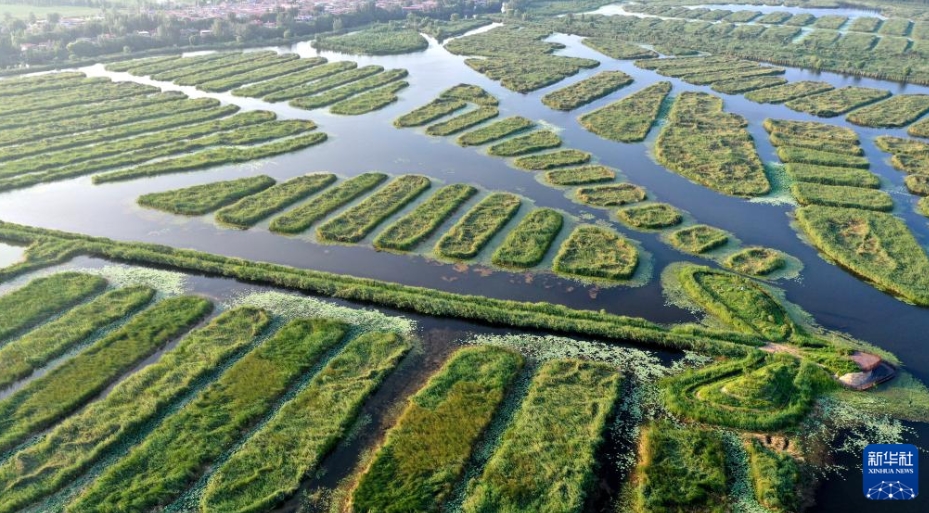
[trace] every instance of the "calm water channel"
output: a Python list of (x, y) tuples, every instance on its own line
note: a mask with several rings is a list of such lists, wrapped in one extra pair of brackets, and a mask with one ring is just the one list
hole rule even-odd
[[(306, 111), (225, 94), (212, 94), (120, 73), (108, 73), (101, 65), (82, 69), (90, 75), (154, 84), (165, 90), (180, 90), (193, 97), (211, 97), (249, 109), (272, 109), (282, 118), (310, 118), (331, 138), (318, 147), (248, 165), (227, 166), (206, 171), (96, 186), (86, 177), (0, 194), (0, 220), (132, 241), (144, 241), (308, 268), (509, 299), (553, 302), (586, 309), (600, 309), (666, 323), (694, 320), (691, 313), (665, 304), (658, 277), (669, 263), (685, 260), (712, 265), (709, 261), (683, 255), (662, 243), (656, 235), (638, 233), (610, 220), (608, 211), (584, 207), (569, 200), (565, 192), (542, 185), (533, 174), (509, 167), (506, 160), (486, 155), (482, 150), (458, 147), (453, 138), (433, 138), (416, 129), (395, 129), (392, 119), (432, 99), (441, 91), (461, 81), (481, 86), (501, 99), (501, 116), (521, 115), (556, 127), (567, 146), (591, 152), (599, 163), (618, 168), (631, 181), (647, 188), (651, 196), (687, 210), (697, 221), (727, 229), (746, 245), (763, 245), (783, 250), (805, 263), (799, 279), (774, 283), (825, 327), (837, 329), (895, 352), (919, 378), (929, 382), (929, 353), (923, 347), (929, 329), (929, 311), (898, 301), (823, 260), (790, 226), (792, 207), (782, 192), (775, 202), (754, 202), (728, 197), (690, 182), (654, 163), (649, 152), (658, 130), (654, 130), (646, 144), (621, 144), (603, 140), (580, 127), (575, 117), (663, 79), (673, 82), (672, 95), (685, 91), (716, 92), (634, 67), (633, 62), (612, 60), (583, 46), (577, 37), (557, 35), (550, 39), (568, 46), (560, 54), (598, 59), (601, 66), (529, 95), (513, 93), (465, 66), (463, 57), (452, 55), (433, 41), (425, 52), (393, 57), (357, 57), (313, 50), (307, 42), (276, 50), (394, 68), (409, 69), (411, 86), (400, 93), (401, 101), (376, 113), (355, 117), (333, 116), (324, 110)], [(310, 235), (285, 237), (269, 233), (266, 223), (245, 232), (216, 226), (211, 217), (185, 218), (140, 208), (134, 202), (140, 194), (264, 173), (282, 181), (312, 171), (330, 171), (346, 177), (373, 170), (394, 174), (415, 173), (431, 176), (435, 182), (467, 182), (488, 190), (503, 190), (521, 194), (539, 206), (558, 208), (570, 214), (604, 221), (640, 244), (651, 263), (642, 270), (652, 278), (644, 286), (601, 288), (585, 285), (544, 273), (511, 273), (479, 265), (440, 264), (426, 255), (398, 255), (374, 251), (368, 239), (356, 247), (317, 244)], [(903, 188), (903, 175), (887, 165), (887, 155), (874, 148), (873, 137), (882, 134), (906, 135), (904, 130), (865, 130), (838, 119), (824, 120), (858, 131), (874, 172), (880, 175), (897, 205), (895, 213), (905, 219), (922, 245), (929, 244), (929, 223), (913, 211), (916, 198)], [(635, 77), (634, 84), (573, 113), (554, 112), (539, 102), (541, 95), (605, 70), (621, 70)], [(755, 104), (739, 96), (723, 95), (726, 110), (746, 117), (763, 161), (777, 161), (761, 124), (765, 118), (825, 121), (781, 106)], [(842, 479), (831, 479), (819, 490), (817, 511), (853, 511), (864, 506), (859, 494), (861, 480), (854, 468)], [(896, 93), (929, 93), (929, 88), (789, 68), (788, 80), (824, 80), (837, 86), (858, 85), (888, 89)], [(465, 331), (479, 329), (464, 323), (420, 319), (431, 330)], [(877, 511), (927, 511), (927, 500), (921, 499)], [(20, 249), (0, 247), (0, 263), (18, 259)], [(794, 11), (779, 7), (710, 5), (714, 8)], [(810, 11), (814, 14), (853, 14), (847, 10)], [(925, 441), (929, 429), (919, 428)]]

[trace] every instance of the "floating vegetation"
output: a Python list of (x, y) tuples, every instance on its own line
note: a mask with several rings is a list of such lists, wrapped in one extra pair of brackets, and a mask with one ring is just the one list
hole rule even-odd
[(187, 283), (188, 275), (183, 273), (148, 267), (142, 267), (130, 265), (112, 264), (101, 267), (80, 269), (80, 273), (95, 275), (105, 278), (113, 287), (143, 287), (155, 289), (161, 296), (177, 296), (187, 292)]
[(556, 273), (578, 278), (601, 278), (614, 281), (622, 281), (630, 279), (638, 266), (638, 250), (633, 244), (614, 231), (607, 228), (591, 225), (581, 225), (576, 228), (562, 245), (553, 262), (553, 269)]
[(498, 121), (464, 134), (458, 137), (457, 142), (463, 146), (476, 146), (486, 144), (518, 133), (530, 129), (536, 124), (525, 118), (518, 116), (514, 116)]
[(528, 170), (545, 170), (587, 163), (591, 158), (591, 154), (580, 150), (572, 149), (567, 149), (558, 151), (520, 157), (516, 158), (512, 164), (518, 168)]
[(463, 109), (468, 105), (464, 101), (458, 100), (437, 99), (398, 118), (394, 121), (394, 125), (399, 128), (420, 126), (425, 125), (459, 110)]
[(569, 111), (597, 100), (612, 93), (633, 82), (632, 77), (620, 71), (604, 71), (571, 85), (548, 94), (541, 99), (543, 103), (553, 109), (564, 111)]
[(493, 193), (485, 198), (463, 216), (438, 242), (435, 247), (435, 253), (439, 256), (452, 259), (470, 259), (475, 257), (487, 244), (493, 236), (501, 230), (516, 214), (520, 207), (521, 201), (518, 196), (506, 193)]
[(669, 115), (669, 123), (663, 127), (655, 147), (655, 154), (661, 164), (689, 179), (720, 192), (737, 196), (760, 196), (768, 193), (771, 189), (761, 161), (756, 152), (752, 138), (746, 129), (746, 121), (740, 116), (723, 112), (723, 103), (721, 99), (707, 94), (686, 92), (678, 96)]
[(528, 268), (539, 264), (543, 259), (563, 226), (563, 215), (554, 210), (545, 208), (540, 208), (532, 211), (521, 220), (517, 226), (512, 229), (492, 257), (492, 262), (497, 265), (505, 267)]
[(791, 454), (784, 452), (777, 452), (765, 446), (756, 438), (752, 437), (744, 443), (749, 457), (750, 476), (755, 496), (759, 503), (770, 510), (783, 512), (796, 511), (800, 508), (800, 499), (797, 492), (801, 479), (800, 466)]
[(549, 184), (555, 186), (571, 186), (613, 181), (616, 177), (616, 173), (613, 169), (606, 166), (598, 165), (587, 166), (557, 169), (548, 171), (544, 174), (544, 180)]
[(649, 204), (631, 206), (619, 209), (616, 213), (618, 219), (628, 226), (640, 229), (662, 229), (672, 227), (683, 223), (683, 217), (679, 210), (669, 204), (663, 203), (647, 203)]
[(265, 175), (212, 183), (158, 193), (146, 194), (138, 198), (139, 205), (172, 213), (192, 216), (203, 215), (265, 190), (276, 184), (275, 180)]
[(477, 193), (477, 189), (469, 185), (463, 184), (452, 184), (442, 188), (419, 205), (414, 210), (402, 217), (386, 228), (374, 239), (373, 244), (376, 248), (407, 251), (412, 249), (435, 232), (441, 224), (449, 218), (469, 199)]
[(851, 168), (866, 169), (870, 168), (870, 162), (866, 157), (852, 154), (844, 154), (798, 147), (786, 146), (779, 146), (777, 150), (777, 155), (783, 162), (790, 163), (799, 163), (826, 166)]
[(580, 202), (589, 205), (601, 207), (618, 206), (644, 201), (647, 196), (644, 189), (636, 185), (629, 183), (621, 183), (617, 184), (603, 185), (578, 188), (574, 194), (576, 199)]
[(585, 128), (601, 137), (620, 142), (638, 142), (644, 140), (657, 118), (663, 102), (671, 90), (671, 82), (659, 82), (609, 105), (580, 117), (579, 121)]

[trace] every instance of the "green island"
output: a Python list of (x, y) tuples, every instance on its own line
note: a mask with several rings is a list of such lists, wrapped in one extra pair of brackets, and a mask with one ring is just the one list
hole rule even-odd
[(222, 208), (216, 212), (216, 220), (223, 224), (244, 229), (248, 228), (295, 203), (315, 194), (329, 186), (336, 180), (336, 175), (329, 173), (313, 173), (273, 185), (257, 193), (248, 195), (232, 204)]
[(344, 181), (328, 189), (326, 194), (311, 200), (286, 213), (272, 219), (270, 225), (270, 231), (286, 234), (296, 234), (304, 231), (330, 213), (376, 187), (387, 179), (387, 175), (380, 173), (365, 173)]
[(351, 54), (378, 55), (387, 55), (409, 53), (425, 50), (428, 46), (427, 40), (412, 28), (407, 28), (390, 23), (376, 25), (360, 31), (347, 34), (319, 38), (313, 42), (313, 48)]
[(106, 281), (97, 277), (74, 273), (60, 273), (49, 277), (38, 279), (17, 290), (0, 297), (0, 341), (5, 341), (12, 336), (25, 331), (40, 324), (98, 293), (106, 286)]
[(524, 268), (533, 267), (542, 261), (557, 236), (561, 230), (564, 222), (562, 214), (550, 209), (540, 208), (532, 211), (521, 220), (507, 235), (502, 243), (492, 256), (492, 263), (503, 267)]
[(606, 166), (598, 165), (589, 165), (587, 166), (575, 167), (556, 169), (548, 171), (544, 174), (544, 180), (549, 184), (555, 186), (564, 186), (585, 185), (612, 181), (617, 177), (616, 171)]
[(633, 205), (619, 209), (616, 213), (617, 218), (624, 224), (631, 227), (639, 229), (649, 229), (653, 230), (669, 228), (679, 225), (683, 222), (683, 217), (679, 210), (672, 206), (665, 203), (647, 203), (640, 205)]
[(291, 101), (308, 96), (320, 94), (347, 84), (380, 74), (384, 72), (384, 67), (376, 65), (370, 65), (362, 67), (348, 66), (346, 70), (333, 74), (328, 74), (323, 78), (283, 89), (263, 96), (262, 99), (269, 102)]
[(787, 163), (784, 168), (791, 179), (797, 182), (807, 182), (828, 185), (858, 187), (878, 189), (881, 183), (878, 176), (864, 169), (844, 167), (834, 167), (818, 165), (797, 163)]
[(520, 169), (532, 171), (539, 170), (546, 170), (588, 163), (593, 156), (589, 153), (575, 149), (564, 149), (557, 151), (519, 157), (513, 160), (513, 165)]
[(543, 103), (553, 109), (565, 111), (570, 111), (606, 96), (632, 83), (632, 77), (620, 71), (604, 71), (571, 85), (545, 95), (542, 99)]
[(357, 63), (350, 61), (338, 61), (320, 65), (310, 69), (254, 84), (246, 85), (231, 91), (232, 96), (259, 98), (265, 99), (271, 95), (336, 75), (357, 68)]
[(643, 89), (607, 106), (581, 116), (579, 121), (583, 127), (601, 137), (620, 142), (632, 143), (644, 140), (654, 124), (660, 111), (662, 104), (667, 97), (671, 89), (671, 82), (660, 82)]
[(452, 113), (465, 108), (468, 104), (461, 100), (454, 99), (448, 100), (439, 98), (400, 117), (394, 121), (394, 125), (400, 128), (422, 126), (433, 122)]
[(639, 257), (637, 248), (627, 240), (612, 230), (592, 225), (581, 225), (576, 228), (560, 248), (553, 262), (553, 270), (560, 274), (590, 279), (604, 279), (612, 281), (621, 281), (630, 279), (638, 266)]
[(443, 222), (447, 220), (478, 192), (476, 188), (466, 184), (451, 184), (441, 188), (406, 215), (398, 219), (375, 237), (373, 244), (376, 248), (403, 251), (410, 251), (435, 232)]
[(465, 214), (436, 244), (434, 251), (438, 256), (450, 259), (470, 259), (475, 257), (490, 241), (493, 236), (502, 230), (507, 223), (515, 216), (521, 205), (521, 201), (518, 196), (507, 193), (492, 193), (482, 200)]
[(538, 130), (525, 135), (518, 136), (492, 145), (488, 150), (489, 155), (504, 157), (511, 157), (518, 156), (558, 147), (562, 144), (562, 140), (556, 133), (546, 130)]
[(289, 105), (299, 108), (309, 110), (331, 105), (348, 100), (361, 94), (395, 82), (407, 77), (408, 73), (405, 69), (392, 69), (355, 81), (343, 86), (328, 90), (319, 94), (298, 98), (290, 101)]
[(579, 188), (573, 193), (578, 201), (584, 204), (600, 207), (620, 206), (640, 202), (645, 200), (647, 196), (646, 190), (636, 185), (628, 183), (618, 183), (620, 184), (599, 185)]
[(653, 58), (658, 56), (657, 52), (629, 43), (617, 38), (599, 37), (589, 37), (582, 40), (583, 44), (605, 55), (615, 59), (622, 59), (627, 60)]
[(427, 126), (426, 133), (433, 136), (449, 136), (467, 130), (499, 115), (499, 110), (495, 107), (490, 106), (479, 108), (452, 118), (446, 121)]
[(862, 126), (878, 128), (890, 128), (901, 127), (909, 125), (917, 120), (929, 111), (929, 95), (915, 94), (905, 94), (901, 95), (895, 95), (891, 98), (873, 105), (867, 106), (857, 110), (848, 115), (846, 119), (850, 122)]
[(748, 92), (745, 97), (750, 100), (759, 103), (765, 103), (780, 104), (807, 96), (832, 91), (835, 87), (825, 82), (809, 81), (799, 81), (773, 87), (760, 89)]
[(325, 222), (316, 229), (316, 235), (321, 241), (358, 242), (371, 232), (386, 219), (409, 203), (413, 201), (426, 190), (431, 187), (431, 181), (426, 177), (418, 175), (404, 175), (396, 178), (357, 204)]
[(694, 254), (702, 254), (713, 250), (727, 244), (730, 239), (730, 235), (723, 230), (706, 225), (693, 225), (673, 231), (666, 238), (672, 246), (684, 252)]
[(738, 196), (757, 196), (767, 194), (771, 188), (761, 161), (756, 152), (752, 138), (745, 128), (746, 122), (741, 116), (724, 112), (722, 100), (712, 95), (686, 92), (678, 96), (669, 114), (669, 122), (662, 129), (655, 145), (655, 155), (660, 163), (669, 169), (693, 181), (722, 193)]
[(354, 116), (364, 114), (378, 110), (398, 101), (399, 99), (396, 93), (410, 85), (407, 81), (391, 82), (386, 86), (357, 95), (334, 104), (330, 108), (330, 112), (334, 114)]
[(212, 183), (164, 192), (147, 194), (139, 197), (137, 201), (139, 205), (172, 213), (191, 216), (203, 215), (232, 204), (243, 198), (254, 195), (275, 185), (275, 180), (265, 175), (255, 177)]
[(822, 117), (833, 117), (841, 115), (855, 109), (881, 100), (891, 96), (890, 91), (853, 86), (849, 86), (795, 99), (785, 102), (785, 106), (793, 110), (803, 112)]
[(767, 276), (783, 268), (788, 264), (782, 252), (768, 248), (760, 247), (749, 247), (736, 252), (726, 257), (723, 263), (724, 266), (737, 272), (752, 276)]
[(877, 210), (886, 212), (893, 210), (894, 204), (892, 198), (885, 192), (857, 186), (833, 185), (827, 185), (819, 183), (805, 182), (799, 182), (791, 185), (791, 194), (803, 205), (816, 205)]
[(535, 123), (525, 118), (519, 116), (515, 116), (500, 120), (461, 135), (457, 138), (457, 142), (463, 146), (477, 146), (486, 144), (527, 130), (535, 126)]

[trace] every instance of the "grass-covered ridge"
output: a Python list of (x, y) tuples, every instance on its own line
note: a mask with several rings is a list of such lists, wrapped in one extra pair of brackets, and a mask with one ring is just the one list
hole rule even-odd
[(629, 183), (619, 183), (617, 184), (600, 185), (578, 188), (574, 194), (576, 199), (580, 202), (584, 204), (601, 207), (619, 206), (636, 203), (646, 200), (647, 195), (646, 191), (639, 186)]
[(526, 398), (482, 473), (469, 488), (463, 507), (465, 512), (502, 511), (580, 511), (593, 484), (596, 455), (623, 381), (621, 375), (610, 365), (579, 360), (564, 359), (549, 361), (542, 365), (533, 380)]
[(759, 103), (768, 103), (779, 104), (814, 94), (822, 93), (833, 90), (834, 86), (825, 82), (809, 81), (800, 81), (798, 82), (792, 82), (782, 85), (748, 92), (745, 97), (750, 100)]
[(671, 89), (671, 82), (659, 82), (602, 108), (583, 115), (579, 118), (579, 122), (588, 130), (602, 137), (612, 140), (630, 143), (644, 140), (657, 119), (661, 106)]
[(464, 469), (475, 443), (487, 427), (522, 364), (522, 356), (504, 349), (485, 346), (458, 350), (449, 360), (408, 403), (404, 412), (360, 480), (352, 496), (352, 506), (355, 511), (402, 512), (409, 511), (436, 511), (442, 506)]
[(95, 276), (71, 272), (66, 272), (33, 280), (26, 285), (12, 292), (0, 296), (0, 341), (38, 325), (55, 315), (63, 312), (103, 290), (107, 284), (106, 280)]
[(587, 166), (565, 168), (548, 171), (544, 174), (544, 178), (547, 183), (554, 186), (562, 186), (585, 185), (603, 182), (608, 182), (613, 181), (616, 177), (616, 172), (612, 169), (608, 167), (600, 165), (589, 165)]
[(575, 149), (563, 149), (563, 150), (524, 156), (514, 159), (513, 164), (516, 168), (527, 170), (546, 170), (582, 164), (589, 162), (592, 157), (590, 153)]
[[(315, 376), (305, 388), (278, 410), (266, 424), (246, 441), (211, 477), (201, 499), (200, 507), (203, 512), (254, 511), (271, 507), (296, 492), (303, 478), (318, 466), (324, 457), (343, 437), (347, 429), (355, 419), (364, 401), (396, 366), (410, 347), (404, 338), (394, 333), (368, 332), (355, 338)], [(256, 469), (263, 469), (258, 475)]]
[(562, 144), (561, 138), (554, 132), (547, 130), (538, 130), (525, 135), (518, 136), (493, 145), (488, 150), (488, 154), (493, 156), (506, 157), (518, 156), (558, 147)]
[(562, 245), (553, 263), (553, 270), (559, 274), (582, 279), (604, 279), (610, 281), (622, 281), (630, 279), (638, 266), (638, 249), (631, 243), (613, 230), (593, 225), (581, 225), (576, 228)]
[(333, 211), (346, 204), (377, 186), (387, 179), (387, 175), (380, 173), (364, 173), (340, 183), (330, 188), (325, 195), (318, 196), (286, 213), (273, 219), (270, 224), (270, 230), (277, 233), (292, 234), (300, 233)]
[(191, 333), (152, 364), (138, 371), (114, 387), (106, 397), (89, 405), (54, 428), (36, 443), (18, 453), (0, 466), (0, 485), (5, 490), (0, 499), (0, 512), (12, 513), (66, 486), (106, 455), (109, 450), (161, 415), (200, 379), (254, 339), (267, 325), (269, 318), (264, 312), (253, 308), (240, 308), (222, 314), (205, 326)]
[(495, 107), (489, 106), (487, 107), (482, 107), (455, 117), (443, 122), (434, 124), (427, 127), (426, 132), (428, 135), (439, 136), (449, 136), (464, 131), (495, 117), (499, 116), (499, 110)]
[(146, 287), (128, 287), (108, 292), (86, 304), (78, 306), (68, 311), (58, 318), (1, 347), (0, 348), (0, 390), (18, 380), (25, 377), (78, 344), (86, 340), (93, 334), (111, 325), (129, 315), (149, 302), (154, 295), (154, 290)]
[(906, 126), (914, 122), (929, 111), (929, 95), (919, 94), (901, 94), (876, 104), (864, 107), (849, 114), (846, 119), (850, 122), (862, 126), (878, 128), (892, 128)]
[(114, 380), (163, 346), (189, 329), (212, 310), (211, 302), (201, 298), (186, 296), (162, 301), (140, 313), (126, 324), (44, 376), (30, 382), (24, 387), (0, 402), (0, 429), (0, 450), (10, 449), (30, 435), (65, 417), (102, 391)]
[(866, 209), (888, 212), (894, 208), (893, 200), (886, 192), (854, 186), (834, 185), (828, 185), (806, 182), (799, 182), (791, 185), (791, 191), (794, 197), (803, 205), (820, 205), (838, 207)]
[(66, 508), (69, 512), (98, 511), (102, 508), (120, 510), (147, 510), (168, 504), (199, 477), (203, 470), (274, 406), (274, 402), (287, 391), (288, 387), (313, 365), (345, 336), (348, 327), (340, 323), (323, 320), (296, 320), (286, 325), (275, 335), (238, 361), (176, 414), (169, 417), (123, 458), (109, 468)]
[(632, 77), (620, 71), (604, 71), (571, 85), (548, 94), (541, 99), (543, 103), (553, 109), (564, 111), (570, 111), (608, 95), (633, 82)]
[(834, 117), (848, 112), (856, 108), (873, 103), (891, 96), (889, 91), (854, 86), (850, 86), (791, 100), (785, 103), (787, 107), (800, 112), (804, 112), (822, 117)]
[(364, 114), (381, 109), (399, 100), (397, 93), (410, 85), (405, 81), (399, 81), (397, 82), (392, 82), (386, 86), (363, 93), (336, 103), (330, 107), (330, 112), (334, 114), (351, 116)]
[(801, 501), (797, 494), (797, 489), (801, 480), (800, 466), (791, 454), (776, 451), (763, 445), (757, 438), (752, 438), (744, 443), (749, 459), (750, 476), (755, 496), (759, 503), (770, 510), (785, 513), (798, 510)]
[(525, 118), (518, 116), (514, 116), (497, 121), (488, 125), (466, 133), (458, 137), (457, 142), (463, 146), (479, 146), (530, 129), (536, 124)]
[(468, 104), (463, 101), (455, 99), (448, 100), (439, 98), (400, 117), (394, 121), (394, 125), (399, 128), (420, 126), (428, 124), (452, 113), (465, 108)]
[(177, 214), (193, 216), (202, 215), (213, 211), (236, 202), (241, 199), (263, 191), (275, 185), (275, 180), (265, 175), (212, 183), (164, 192), (146, 194), (138, 198), (138, 203), (143, 206)]
[(753, 139), (746, 129), (746, 121), (740, 116), (723, 112), (723, 100), (708, 94), (686, 92), (678, 96), (669, 114), (669, 122), (660, 132), (655, 148), (655, 153), (659, 163), (687, 178), (717, 191), (736, 196), (760, 196), (768, 193), (771, 189), (761, 161), (756, 152)]

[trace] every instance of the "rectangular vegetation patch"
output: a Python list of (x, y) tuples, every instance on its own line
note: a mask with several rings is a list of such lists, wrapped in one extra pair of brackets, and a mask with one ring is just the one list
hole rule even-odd
[(553, 132), (546, 130), (540, 130), (522, 136), (518, 136), (493, 145), (489, 148), (488, 153), (493, 156), (508, 157), (523, 155), (557, 147), (562, 144), (561, 138)]
[(620, 71), (605, 71), (546, 95), (542, 99), (543, 103), (553, 109), (564, 111), (570, 111), (610, 94), (633, 82), (632, 77)]
[(231, 205), (218, 210), (215, 217), (220, 223), (240, 228), (247, 228), (295, 203), (312, 195), (327, 187), (336, 180), (336, 175), (329, 173), (314, 173), (295, 178), (268, 188), (258, 193), (246, 197)]
[(542, 153), (534, 155), (519, 157), (513, 161), (513, 165), (520, 169), (529, 170), (544, 170), (587, 163), (591, 158), (591, 154), (580, 150), (572, 149), (566, 149), (553, 152)]
[(38, 325), (55, 315), (62, 313), (81, 302), (102, 291), (107, 285), (107, 281), (96, 276), (71, 272), (65, 272), (46, 277), (34, 279), (25, 286), (0, 296), (0, 341)]
[(525, 118), (518, 116), (514, 116), (498, 121), (464, 134), (458, 137), (457, 142), (463, 146), (476, 146), (486, 144), (532, 128), (536, 124)]
[(317, 228), (316, 233), (321, 240), (343, 242), (357, 242), (361, 240), (381, 223), (416, 198), (431, 186), (431, 182), (427, 177), (418, 175), (404, 175), (395, 179), (357, 204)]
[(582, 225), (577, 227), (562, 245), (553, 263), (553, 269), (556, 273), (576, 278), (601, 278), (614, 281), (621, 281), (631, 279), (638, 265), (638, 250), (634, 245), (613, 230), (593, 225)]
[(826, 92), (834, 89), (834, 86), (825, 82), (809, 81), (802, 81), (798, 82), (792, 82), (779, 86), (749, 92), (744, 96), (750, 100), (759, 103), (769, 103), (778, 104), (783, 103), (806, 96)]
[(469, 185), (463, 184), (452, 184), (441, 188), (406, 215), (402, 217), (386, 228), (374, 239), (373, 244), (376, 248), (407, 251), (412, 249), (435, 232), (441, 224), (449, 218), (469, 199), (477, 193), (477, 189)]
[(507, 193), (493, 193), (485, 198), (463, 216), (436, 244), (435, 253), (442, 257), (454, 259), (472, 259), (483, 249), (493, 236), (503, 228), (517, 212), (521, 203), (519, 196)]
[(544, 176), (545, 181), (550, 184), (556, 186), (565, 186), (582, 185), (613, 181), (616, 177), (616, 172), (612, 169), (608, 167), (600, 165), (589, 165), (587, 166), (558, 169), (547, 171)]
[(275, 180), (265, 175), (212, 183), (181, 189), (157, 193), (146, 194), (138, 198), (138, 203), (143, 206), (177, 214), (194, 216), (208, 213), (246, 197), (268, 189), (275, 184)]
[(601, 137), (620, 142), (638, 142), (644, 140), (658, 117), (662, 103), (670, 92), (671, 86), (670, 82), (659, 82), (602, 108), (583, 115), (578, 119), (583, 127)]
[(891, 96), (890, 91), (854, 86), (850, 86), (792, 100), (785, 103), (787, 107), (799, 112), (803, 112), (822, 117), (834, 117), (845, 113), (859, 107), (873, 103)]
[(521, 220), (518, 225), (509, 232), (501, 245), (494, 253), (492, 257), (492, 262), (497, 265), (506, 267), (523, 268), (533, 267), (542, 261), (563, 225), (563, 215), (554, 210), (545, 208), (540, 208), (534, 210)]
[(364, 173), (343, 182), (329, 189), (326, 194), (315, 198), (272, 220), (270, 226), (270, 230), (278, 233), (295, 234), (303, 231), (330, 213), (372, 189), (387, 179), (387, 175), (380, 173)]
[(838, 207), (868, 209), (888, 212), (892, 210), (894, 205), (890, 196), (885, 192), (871, 189), (838, 185), (826, 185), (818, 183), (800, 182), (791, 185), (791, 191), (794, 197), (803, 205), (813, 204)]
[(929, 111), (929, 95), (921, 94), (900, 94), (875, 104), (858, 109), (847, 116), (848, 121), (857, 125), (876, 128), (894, 128), (906, 126), (914, 122)]

